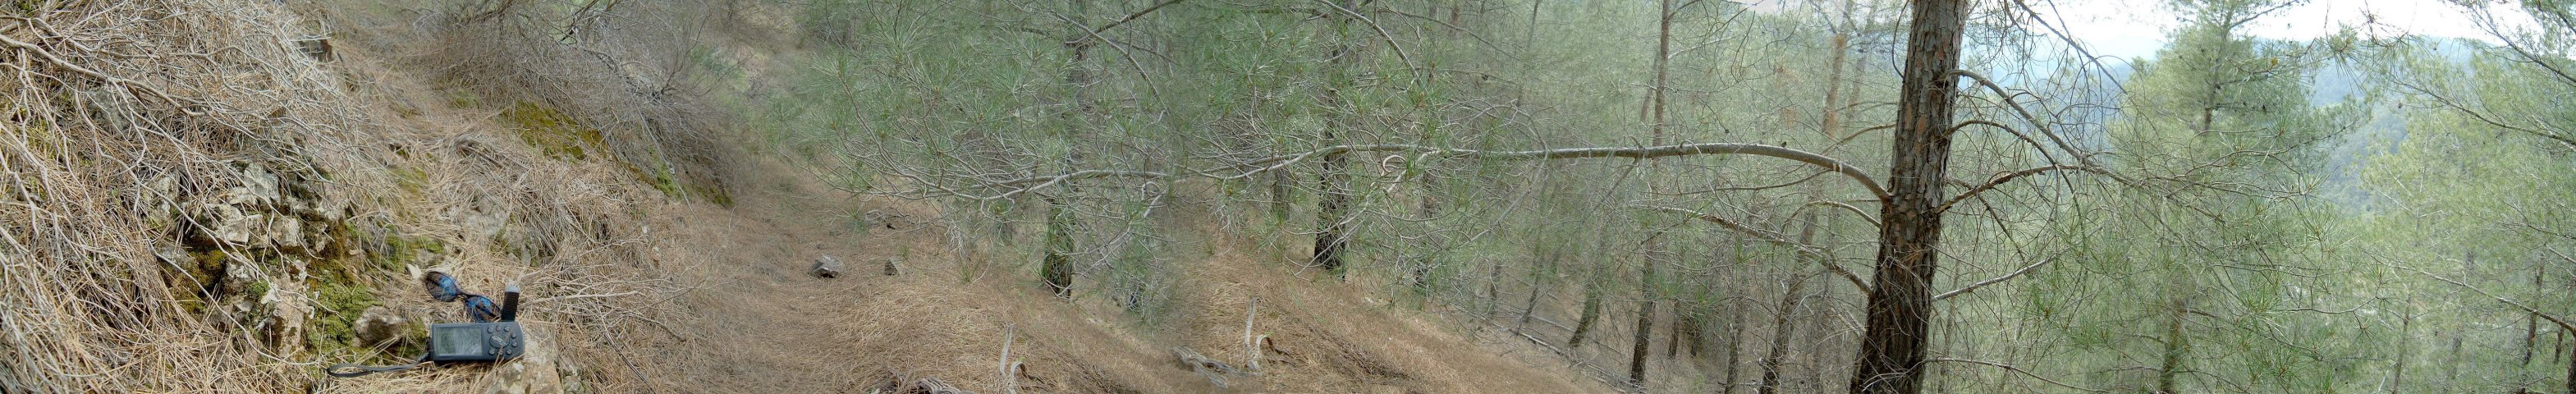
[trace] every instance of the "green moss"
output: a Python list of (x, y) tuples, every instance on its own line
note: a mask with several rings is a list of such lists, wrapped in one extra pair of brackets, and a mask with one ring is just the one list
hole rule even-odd
[(223, 250), (207, 245), (189, 245), (183, 248), (186, 255), (185, 260), (163, 266), (163, 283), (176, 291), (172, 292), (179, 307), (192, 314), (202, 312), (204, 307), (211, 304), (210, 300), (222, 297), (226, 276), (227, 262), (234, 257)]
[(424, 262), (419, 256), (447, 254), (449, 247), (445, 241), (434, 237), (418, 237), (393, 234), (388, 230), (379, 243), (370, 244), (373, 248), (367, 251), (371, 257), (367, 262), (370, 268), (385, 270), (398, 270), (408, 264)]
[(260, 297), (266, 295), (273, 285), (266, 281), (255, 281), (246, 286), (246, 295), (254, 297)]
[(464, 108), (479, 107), (482, 102), (481, 97), (471, 92), (460, 89), (449, 89), (444, 91), (446, 92), (449, 106)]
[(415, 324), (407, 324), (404, 332), (397, 341), (397, 345), (388, 350), (388, 354), (398, 357), (405, 355), (425, 354), (428, 352), (429, 336), (425, 323), (417, 323)]
[[(550, 157), (562, 160), (579, 161), (590, 160), (595, 152), (606, 152), (607, 144), (602, 131), (584, 124), (578, 119), (538, 103), (522, 101), (515, 104), (500, 114), (500, 119), (513, 127), (524, 142)], [(721, 188), (690, 181), (678, 175), (667, 162), (647, 168), (630, 163), (626, 167), (640, 181), (652, 186), (668, 197), (684, 201), (704, 201), (730, 207), (733, 202), (728, 193)]]
[(220, 249), (214, 248), (188, 250), (189, 255), (197, 262), (190, 273), (203, 279), (211, 279), (204, 276), (219, 274), (224, 264), (230, 257), (228, 253)]
[(654, 168), (649, 172), (639, 168), (629, 167), (639, 181), (650, 185), (667, 197), (682, 201), (704, 201), (728, 207), (734, 206), (728, 193), (721, 188), (704, 185), (684, 179), (676, 174), (666, 162)]
[(693, 186), (690, 189), (695, 191), (695, 195), (705, 196), (707, 201), (725, 207), (731, 207), (735, 205), (727, 192), (720, 188), (708, 187), (699, 187)]
[(415, 118), (421, 115), (421, 111), (416, 107), (400, 101), (394, 101), (390, 107), (398, 116), (406, 119)]
[(183, 291), (174, 293), (175, 301), (181, 309), (192, 315), (197, 314), (202, 312), (206, 303), (196, 291)]
[(48, 11), (60, 8), (61, 4), (55, 1), (49, 0), (14, 0), (11, 8), (17, 15), (28, 16), (34, 15), (41, 11)]
[(520, 102), (501, 113), (501, 119), (515, 126), (522, 140), (550, 157), (572, 161), (588, 160), (591, 152), (605, 146), (604, 136), (600, 130), (583, 125), (576, 119), (557, 111), (532, 102)]
[(312, 284), (314, 299), (317, 306), (314, 319), (308, 323), (308, 342), (315, 353), (326, 353), (357, 347), (358, 341), (354, 325), (366, 309), (382, 304), (367, 287), (355, 283), (330, 281), (317, 276)]
[[(427, 333), (417, 325), (406, 328), (407, 332), (390, 347), (381, 351), (359, 349), (368, 345), (358, 341), (354, 326), (366, 309), (386, 304), (372, 291), (381, 278), (399, 277), (403, 266), (417, 261), (421, 253), (444, 254), (448, 248), (446, 242), (437, 238), (406, 236), (386, 228), (364, 225), (346, 224), (331, 227), (330, 232), (342, 248), (356, 248), (368, 252), (362, 257), (349, 255), (344, 252), (324, 254), (325, 258), (307, 262), (304, 282), (315, 307), (313, 317), (306, 323), (309, 350), (316, 354), (374, 354), (381, 357), (368, 362), (401, 362), (425, 351)], [(263, 282), (246, 285), (255, 295), (271, 285)]]
[(390, 170), (398, 187), (408, 194), (418, 194), (425, 190), (428, 177), (424, 171), (418, 169), (405, 167), (395, 167)]
[(339, 221), (335, 222), (315, 222), (321, 224), (328, 239), (315, 254), (328, 258), (335, 258), (349, 255), (350, 249), (359, 247), (359, 239), (354, 227), (346, 221)]

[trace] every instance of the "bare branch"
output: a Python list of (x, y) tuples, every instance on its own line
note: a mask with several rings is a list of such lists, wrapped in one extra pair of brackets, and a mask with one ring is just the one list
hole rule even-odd
[(1372, 19), (1352, 10), (1333, 3), (1329, 0), (1314, 0), (1317, 2), (1322, 3), (1333, 9), (1351, 16), (1367, 25), (1380, 34), (1407, 67), (1415, 67), (1415, 63), (1394, 36)]
[(1754, 191), (1774, 189), (1802, 184), (1824, 174), (1832, 172), (1820, 170), (1795, 180), (1778, 184), (1754, 186), (1722, 186), (1696, 191), (1672, 193), (1650, 193), (1662, 195), (1688, 195), (1709, 193), (1721, 191)]
[(139, 96), (147, 94), (192, 115), (199, 115), (199, 111), (190, 107), (196, 103), (192, 101), (184, 101), (168, 94), (159, 89), (135, 80), (114, 76), (72, 63), (33, 43), (16, 40), (0, 34), (0, 43), (35, 54), (58, 67), (98, 79), (105, 83), (125, 88)]
[[(1725, 143), (1701, 143), (1644, 147), (1602, 147), (1504, 151), (1457, 149), (1401, 144), (1339, 145), (1299, 153), (1256, 159), (1229, 166), (1235, 169), (1252, 168), (1238, 172), (1217, 169), (1193, 171), (1182, 175), (1197, 176), (1221, 180), (1238, 180), (1269, 171), (1277, 171), (1313, 157), (1356, 152), (1383, 152), (1416, 153), (1414, 161), (1435, 158), (1470, 158), (1500, 160), (1540, 160), (1613, 157), (1639, 159), (1718, 154), (1742, 154), (1782, 158), (1809, 164), (1844, 175), (1861, 185), (1880, 201), (1886, 199), (1887, 193), (1869, 174), (1838, 159), (1790, 148), (1755, 144)], [(982, 201), (997, 200), (1074, 181), (1096, 178), (1127, 178), (1162, 179), (1174, 177), (1172, 173), (1135, 170), (1082, 170), (1063, 174), (983, 181), (979, 184), (955, 187), (945, 186), (926, 176), (901, 172), (895, 174), (945, 194)], [(1855, 213), (1865, 213), (1863, 209), (1838, 202), (1831, 202)], [(974, 190), (999, 190), (997, 194), (976, 194)], [(1876, 221), (1863, 214), (1864, 220)]]
[[(2048, 127), (2028, 110), (2012, 99), (2013, 95), (2007, 92), (1999, 85), (1979, 73), (1966, 70), (1952, 70), (1950, 74), (1966, 77), (1996, 94), (2001, 101), (2032, 125), (2038, 127), (2041, 134), (2045, 136), (2060, 149), (2073, 156), (2077, 162), (2091, 165), (2090, 160)], [(2047, 154), (2046, 149), (2040, 149), (2043, 155)], [(2056, 160), (2052, 157), (2051, 162), (2055, 164)], [(2001, 128), (2001, 124), (1991, 124)], [(2029, 140), (2028, 136), (2023, 136), (2025, 140)], [(2004, 127), (2009, 132), (2011, 128)], [(2014, 134), (2020, 134), (2017, 130)]]
[(1827, 200), (1817, 200), (1809, 203), (1810, 206), (1825, 206), (1838, 207), (1853, 213), (1857, 217), (1871, 224), (1874, 228), (1882, 226), (1878, 220), (1869, 216), (1866, 212), (1855, 206), (1843, 202)]
[(1162, 10), (1162, 5), (1175, 5), (1175, 3), (1180, 3), (1180, 0), (1164, 0), (1164, 3), (1154, 3), (1154, 5), (1148, 5), (1142, 10), (1136, 10), (1136, 13), (1128, 13), (1128, 18), (1120, 18), (1112, 23), (1107, 23), (1099, 28), (1084, 28), (1084, 31), (1090, 31), (1090, 33), (1107, 33), (1112, 28), (1117, 28), (1130, 21), (1136, 21), (1136, 18), (1144, 18), (1145, 13), (1154, 13), (1154, 10)]
[(2552, 140), (2571, 150), (2576, 150), (2576, 139), (2553, 132), (2509, 124), (2503, 122), (2475, 109), (2432, 90), (2399, 80), (2397, 85), (2434, 98), (2437, 103), (2468, 115), (2472, 118), (2492, 126), (2504, 129), (2528, 134)]
[(1444, 148), (1403, 144), (1345, 145), (1327, 147), (1303, 153), (1270, 157), (1247, 162), (1241, 165), (1262, 167), (1235, 175), (1215, 176), (1220, 179), (1239, 179), (1265, 171), (1276, 170), (1307, 158), (1346, 152), (1421, 152), (1420, 157), (1469, 158), (1504, 160), (1596, 158), (1612, 157), (1638, 159), (1649, 159), (1678, 156), (1718, 154), (1742, 154), (1773, 157), (1802, 162), (1845, 175), (1861, 185), (1880, 201), (1889, 195), (1868, 173), (1843, 161), (1815, 153), (1778, 146), (1736, 143), (1699, 143), (1661, 146), (1565, 148), (1513, 151), (1494, 151)]
[(2431, 278), (2467, 289), (2500, 302), (2510, 305), (2551, 322), (2565, 330), (2576, 331), (2576, 325), (2551, 314), (2545, 313), (2531, 306), (2503, 297), (2495, 295), (2481, 288), (2469, 285), (2459, 281), (2447, 278), (2416, 268), (2401, 265), (2389, 264), (2391, 266), (2415, 272)]
[(2084, 391), (2101, 393), (2110, 391), (2081, 387), (2061, 382), (2006, 364), (1976, 360), (1953, 358), (1929, 358), (1924, 360), (1925, 363), (1940, 362), (1956, 362), (1992, 366), (2001, 368), (2059, 386)]
[(918, 176), (906, 176), (918, 182), (926, 184), (950, 195), (982, 201), (989, 201), (1009, 198), (1024, 193), (1081, 179), (1116, 177), (1152, 179), (1162, 179), (1171, 177), (1171, 175), (1159, 172), (1126, 170), (1085, 170), (1064, 174), (1021, 178), (987, 183), (973, 188), (996, 188), (1004, 190), (1000, 193), (991, 195), (978, 195), (954, 188), (940, 186)]
[[(1424, 15), (1416, 14), (1390, 8), (1384, 11), (1391, 13), (1441, 25), (1453, 32), (1465, 35), (1492, 49), (1496, 52), (1505, 52), (1502, 46), (1488, 40), (1474, 31), (1454, 24)], [(1510, 57), (1511, 54), (1504, 54)]]
[(1944, 212), (1954, 205), (2003, 184), (2018, 178), (2054, 171), (2074, 170), (2088, 172), (2107, 174), (2104, 170), (2094, 167), (2070, 164), (2044, 166), (2017, 171), (2001, 173), (1983, 184), (1977, 185), (1951, 198), (1935, 208), (1933, 212)]
[(1759, 240), (1796, 249), (1799, 254), (1815, 261), (1824, 268), (1849, 282), (1864, 293), (1868, 292), (1871, 287), (1859, 276), (1827, 258), (1821, 249), (1787, 239), (1785, 235), (1772, 231), (1750, 227), (1726, 218), (1682, 208), (1657, 206), (1631, 206), (1636, 208), (1649, 209), (1690, 215), (1695, 218), (1717, 224), (1728, 229), (1754, 236)]
[(1960, 288), (1934, 296), (1933, 301), (1939, 301), (1956, 296), (1972, 292), (1982, 287), (2009, 280), (2033, 271), (2037, 268), (2058, 260), (2056, 256), (2051, 256), (2004, 275), (1976, 282)]
[(2524, 58), (2527, 62), (2535, 65), (2557, 77), (2563, 82), (2572, 86), (2576, 86), (2576, 77), (2547, 62), (2548, 57), (2534, 54), (2526, 49), (2512, 38), (2494, 19), (2487, 11), (2481, 7), (2471, 11), (2479, 16), (2473, 19), (2479, 27), (2489, 33), (2506, 47)]

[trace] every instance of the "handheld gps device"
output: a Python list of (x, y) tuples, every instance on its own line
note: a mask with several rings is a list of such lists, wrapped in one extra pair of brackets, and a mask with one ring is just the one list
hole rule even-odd
[[(430, 351), (413, 364), (386, 366), (367, 366), (349, 363), (335, 364), (325, 369), (326, 374), (336, 377), (355, 377), (374, 373), (412, 369), (422, 362), (498, 362), (514, 359), (526, 353), (525, 331), (515, 320), (519, 298), (519, 289), (515, 283), (507, 287), (496, 319), (466, 323), (448, 323), (432, 324), (429, 330)], [(470, 316), (476, 314), (475, 305), (469, 302), (467, 307)], [(472, 298), (482, 298), (478, 295), (463, 294)], [(444, 274), (432, 273), (443, 278)]]
[(524, 352), (524, 334), (517, 322), (492, 322), (488, 323), (459, 323), (435, 324), (429, 329), (431, 345), (427, 360), (437, 362), (480, 361), (500, 361), (515, 358)]
[(510, 360), (524, 353), (524, 331), (515, 319), (519, 293), (514, 283), (505, 293), (500, 318), (492, 322), (454, 323), (433, 324), (430, 328), (430, 352), (426, 357), (427, 361), (442, 362), (476, 361), (485, 362)]

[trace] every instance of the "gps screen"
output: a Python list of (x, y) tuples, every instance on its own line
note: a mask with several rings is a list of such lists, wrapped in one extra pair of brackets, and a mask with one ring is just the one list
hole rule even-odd
[(440, 356), (479, 356), (486, 355), (486, 348), (483, 337), (485, 330), (480, 327), (444, 327), (433, 330), (433, 347), (432, 352)]

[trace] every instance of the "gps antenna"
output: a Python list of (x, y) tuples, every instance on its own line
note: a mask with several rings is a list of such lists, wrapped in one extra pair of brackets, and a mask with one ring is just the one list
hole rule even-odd
[(500, 313), (499, 321), (507, 322), (514, 321), (517, 315), (520, 296), (520, 290), (518, 284), (514, 283), (509, 283), (505, 290), (502, 309)]

